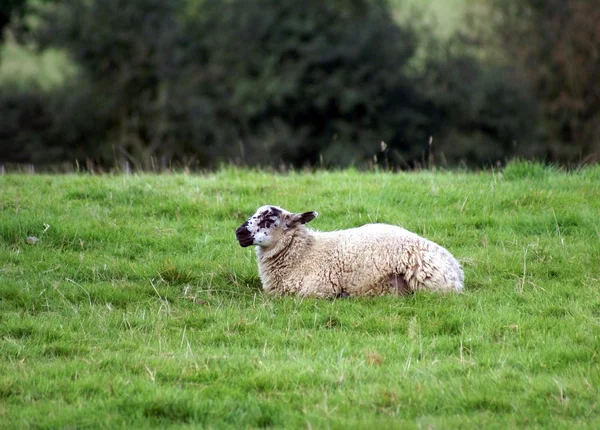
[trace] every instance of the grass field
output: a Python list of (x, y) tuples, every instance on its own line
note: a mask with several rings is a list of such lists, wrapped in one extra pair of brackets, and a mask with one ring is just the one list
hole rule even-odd
[[(211, 428), (276, 427), (309, 428), (508, 428), (513, 427), (600, 428), (600, 165), (568, 174), (533, 164), (515, 163), (502, 172), (476, 173), (423, 172), (399, 173), (343, 171), (284, 175), (229, 169), (206, 175), (58, 176), (0, 175), (0, 420), (3, 428), (202, 426)], [(466, 294), (324, 300), (268, 296), (261, 292), (253, 251), (238, 247), (233, 230), (261, 204), (274, 203), (295, 211), (318, 210), (321, 215), (311, 226), (320, 230), (339, 229), (374, 221), (400, 224), (444, 245), (463, 263), (466, 277)], [(27, 242), (29, 235), (40, 239), (35, 245)]]

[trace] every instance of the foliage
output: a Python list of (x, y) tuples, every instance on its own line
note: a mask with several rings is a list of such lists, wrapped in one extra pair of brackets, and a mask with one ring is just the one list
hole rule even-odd
[[(24, 98), (0, 93), (14, 111), (22, 108), (21, 118), (28, 118), (26, 99), (37, 99), (47, 119), (47, 128), (36, 128), (36, 136), (17, 136), (18, 128), (2, 137), (7, 147), (18, 148), (25, 139), (35, 141), (25, 148), (28, 161), (83, 161), (108, 166), (127, 162), (142, 169), (159, 168), (174, 162), (189, 166), (212, 167), (224, 162), (252, 165), (362, 165), (375, 162), (404, 167), (420, 166), (430, 153), (429, 140), (433, 135), (435, 158), (454, 165), (460, 162), (476, 165), (495, 163), (515, 154), (515, 140), (530, 148), (535, 142), (532, 102), (500, 67), (485, 65), (466, 53), (457, 41), (439, 42), (407, 19), (398, 25), (384, 0), (358, 0), (351, 2), (240, 1), (217, 2), (194, 0), (163, 2), (156, 0), (67, 0), (40, 9), (33, 38), (41, 48), (66, 49), (81, 71), (62, 88), (41, 92), (32, 88)], [(425, 45), (429, 54), (425, 62), (419, 59)]]
[(600, 44), (600, 3), (596, 0), (575, 0), (567, 2), (560, 0), (531, 0), (516, 2), (508, 0), (489, 0), (492, 9), (495, 31), (510, 62), (522, 68), (526, 78), (530, 82), (536, 97), (540, 101), (544, 122), (547, 158), (551, 160), (578, 160), (597, 161), (600, 154), (600, 95), (597, 89), (600, 78), (599, 48)]
[(25, 22), (24, 18), (31, 10), (31, 9), (41, 5), (56, 3), (56, 0), (3, 0), (0, 3), (0, 44), (5, 37), (5, 32), (8, 28), (12, 32), (21, 34), (29, 32), (31, 29), (29, 24)]
[[(277, 175), (228, 168), (209, 175), (0, 176), (0, 374), (0, 418), (4, 428), (43, 427), (167, 427), (245, 428), (250, 427), (377, 428), (515, 428), (519, 427), (598, 428), (600, 423), (598, 351), (600, 347), (600, 324), (598, 213), (598, 166), (569, 174), (522, 162), (505, 171), (482, 173), (363, 173), (348, 171)], [(328, 301), (270, 297), (261, 292), (254, 253), (237, 245), (233, 230), (262, 203), (276, 203), (293, 210), (319, 210), (315, 228), (333, 230), (373, 222), (396, 223), (445, 245), (464, 264), (466, 293), (446, 296), (422, 293), (407, 297), (382, 297)], [(29, 235), (40, 239), (35, 246), (26, 242)]]
[(39, 90), (49, 91), (63, 87), (77, 77), (78, 70), (65, 52), (61, 50), (46, 49), (40, 52), (34, 48), (14, 42), (8, 41), (0, 45), (0, 88), (12, 95), (17, 90), (34, 94)]
[(444, 161), (452, 165), (465, 161), (473, 165), (493, 165), (500, 161), (517, 156), (535, 157), (541, 155), (538, 147), (537, 106), (526, 85), (513, 75), (514, 70), (495, 62), (482, 63), (472, 51), (473, 47), (466, 45), (456, 37), (451, 39), (446, 43), (432, 43), (428, 50), (425, 69), (425, 80), (423, 86), (426, 97), (432, 106), (429, 116), (435, 127), (431, 135), (435, 137), (433, 144), (433, 151), (438, 162)]
[(327, 164), (346, 164), (370, 158), (378, 149), (381, 139), (406, 153), (427, 143), (428, 134), (423, 102), (415, 85), (416, 81), (408, 75), (408, 63), (414, 55), (417, 43), (415, 31), (395, 25), (384, 1), (357, 1), (350, 3), (310, 1), (302, 3), (286, 1), (232, 1), (225, 7), (214, 1), (200, 11), (203, 25), (197, 25), (196, 17), (192, 17), (192, 39), (202, 41), (206, 54), (210, 87), (219, 87), (220, 99), (226, 100), (223, 113), (228, 121), (223, 128), (232, 128), (234, 134), (225, 138), (230, 142), (240, 142), (243, 148), (242, 160), (251, 164), (289, 162), (299, 166), (307, 162), (315, 165), (321, 159)]
[(312, 2), (302, 5), (295, 2), (203, 2), (183, 22), (177, 14), (183, 4), (158, 2), (152, 0), (91, 2), (72, 0), (51, 11), (45, 22), (49, 24), (39, 38), (41, 42), (67, 47), (86, 71), (91, 82), (104, 93), (113, 94), (118, 130), (112, 138), (121, 150), (147, 167), (151, 157), (170, 159), (181, 153), (196, 154), (201, 165), (237, 158), (247, 164), (287, 162), (298, 165), (317, 162), (321, 155), (327, 163), (344, 164), (370, 157), (382, 140), (397, 142), (414, 140), (426, 144), (428, 134), (419, 105), (422, 101), (406, 73), (406, 65), (414, 53), (416, 42), (413, 31), (401, 29), (394, 24), (382, 1), (356, 1), (350, 8), (334, 3)]
[(29, 146), (32, 141), (36, 142), (40, 135), (37, 130), (47, 130), (49, 126), (48, 121), (48, 113), (45, 111), (42, 100), (34, 94), (23, 94), (13, 93), (8, 95), (4, 92), (0, 98), (0, 132), (0, 159), (23, 163), (29, 161), (32, 153)]
[[(172, 121), (177, 101), (172, 95), (174, 83), (180, 70), (178, 41), (180, 27), (176, 19), (177, 12), (184, 5), (183, 1), (138, 0), (133, 2), (121, 0), (97, 1), (67, 0), (46, 10), (41, 28), (37, 35), (38, 42), (43, 46), (49, 45), (66, 48), (84, 71), (83, 91), (74, 94), (77, 103), (83, 101), (88, 89), (93, 92), (93, 104), (99, 106), (97, 114), (109, 114), (107, 120), (112, 126), (99, 133), (105, 147), (114, 146), (118, 148), (119, 159), (124, 156), (133, 162), (140, 162), (142, 168), (149, 168), (151, 155), (168, 155), (165, 148), (170, 148), (177, 137), (177, 123)], [(87, 155), (104, 161), (108, 160), (92, 152)]]
[(28, 0), (3, 0), (0, 4), (0, 40), (2, 39), (3, 31), (5, 28), (11, 21), (15, 15), (21, 15), (24, 11)]
[(97, 88), (77, 82), (76, 86), (70, 85), (47, 92), (40, 90), (21, 91), (17, 90), (3, 92), (0, 97), (0, 110), (3, 114), (0, 118), (0, 159), (18, 163), (33, 163), (41, 167), (46, 167), (66, 161), (81, 160), (107, 159), (112, 156), (104, 138), (105, 132), (111, 125), (112, 101)]

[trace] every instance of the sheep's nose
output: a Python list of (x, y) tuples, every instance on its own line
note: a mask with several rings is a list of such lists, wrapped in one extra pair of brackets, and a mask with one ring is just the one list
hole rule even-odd
[(236, 231), (236, 237), (242, 247), (247, 247), (252, 245), (253, 243), (253, 239), (250, 232), (246, 227), (246, 224), (243, 224), (243, 225), (237, 228)]
[(236, 229), (236, 236), (250, 235), (249, 234), (249, 232), (245, 226), (244, 224)]

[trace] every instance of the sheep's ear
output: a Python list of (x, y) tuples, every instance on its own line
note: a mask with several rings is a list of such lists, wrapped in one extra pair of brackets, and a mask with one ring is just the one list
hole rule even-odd
[(309, 211), (311, 212), (306, 212), (299, 214), (295, 214), (298, 218), (298, 222), (301, 224), (305, 224), (311, 221), (317, 217), (318, 216), (318, 212), (314, 211)]
[(291, 214), (289, 219), (286, 223), (286, 227), (290, 228), (294, 227), (300, 224), (305, 224), (315, 219), (319, 214), (315, 211), (306, 212), (297, 214)]

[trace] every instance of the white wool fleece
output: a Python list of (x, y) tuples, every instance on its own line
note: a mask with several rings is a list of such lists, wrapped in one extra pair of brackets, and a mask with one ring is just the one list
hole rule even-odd
[(291, 213), (275, 206), (263, 206), (236, 231), (236, 235), (242, 246), (257, 245), (259, 273), (264, 289), (269, 292), (319, 297), (330, 297), (389, 294), (405, 294), (413, 291), (462, 292), (464, 276), (459, 263), (445, 248), (400, 227), (384, 224), (370, 224), (357, 228), (331, 232), (320, 232), (307, 229), (304, 224), (315, 218), (317, 212), (307, 212), (300, 214)]

